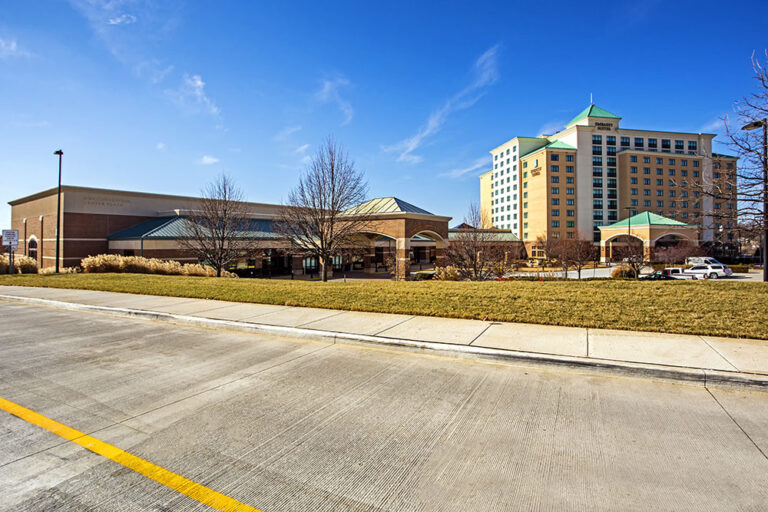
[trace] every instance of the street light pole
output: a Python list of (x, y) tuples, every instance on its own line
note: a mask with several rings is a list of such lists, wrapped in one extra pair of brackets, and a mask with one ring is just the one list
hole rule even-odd
[(762, 126), (763, 132), (763, 150), (762, 159), (763, 175), (762, 179), (763, 191), (763, 204), (762, 245), (763, 281), (768, 283), (768, 117), (761, 120), (752, 122), (742, 127), (742, 130), (749, 131), (756, 129)]
[(633, 257), (633, 252), (631, 248), (631, 228), (632, 206), (627, 206), (623, 208), (628, 211), (628, 216), (627, 218), (628, 222), (628, 228), (627, 249), (628, 247), (627, 254), (630, 260), (630, 264)]
[(55, 273), (59, 274), (60, 268), (60, 234), (61, 218), (60, 220), (61, 212), (61, 185), (62, 161), (63, 151), (60, 149), (54, 152), (54, 155), (58, 155), (59, 159), (58, 174), (57, 208), (56, 233), (55, 267)]

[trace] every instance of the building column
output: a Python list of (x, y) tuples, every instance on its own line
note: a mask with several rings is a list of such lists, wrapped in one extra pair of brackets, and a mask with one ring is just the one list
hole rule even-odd
[(600, 252), (601, 256), (600, 261), (602, 263), (607, 263), (609, 260), (608, 248), (605, 243), (605, 242), (601, 241), (600, 244)]
[(408, 278), (410, 274), (410, 258), (409, 254), (410, 250), (410, 238), (396, 238), (396, 263), (395, 276), (396, 280), (404, 280)]

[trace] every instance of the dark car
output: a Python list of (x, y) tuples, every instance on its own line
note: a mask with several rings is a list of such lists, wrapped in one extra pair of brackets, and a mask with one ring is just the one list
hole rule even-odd
[(677, 278), (670, 275), (666, 275), (661, 271), (655, 271), (654, 273), (640, 276), (638, 279), (643, 280), (678, 280)]

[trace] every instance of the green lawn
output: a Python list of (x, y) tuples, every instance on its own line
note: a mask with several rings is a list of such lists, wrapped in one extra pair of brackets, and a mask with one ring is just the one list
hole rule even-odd
[(229, 279), (131, 274), (79, 274), (75, 275), (32, 275), (0, 276), (0, 284), (114, 291), (136, 293), (351, 310), (481, 319), (487, 315), (490, 320), (573, 326), (700, 334), (768, 339), (768, 283), (713, 282), (699, 281), (674, 283), (600, 280), (582, 281), (441, 282), (428, 281), (422, 282), (366, 281), (348, 283), (250, 279)]

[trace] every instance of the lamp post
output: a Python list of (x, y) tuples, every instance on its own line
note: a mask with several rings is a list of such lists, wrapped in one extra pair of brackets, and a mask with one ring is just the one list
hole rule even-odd
[(763, 281), (768, 283), (768, 118), (763, 118), (762, 120), (751, 122), (740, 128), (745, 131), (750, 131), (762, 127), (763, 131), (763, 150), (762, 159), (763, 175), (762, 179), (763, 191), (763, 220), (762, 245)]
[(63, 151), (60, 149), (53, 153), (58, 156), (59, 163), (58, 168), (58, 180), (57, 203), (56, 239), (55, 262), (55, 271), (58, 275), (60, 268), (59, 269), (60, 262), (60, 234), (61, 218), (60, 220), (61, 212), (61, 183), (62, 161)]

